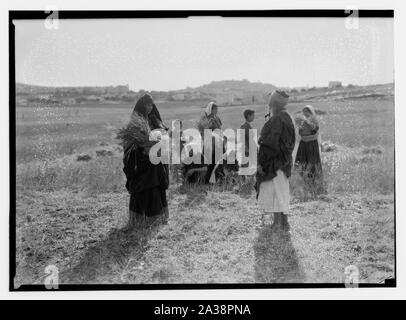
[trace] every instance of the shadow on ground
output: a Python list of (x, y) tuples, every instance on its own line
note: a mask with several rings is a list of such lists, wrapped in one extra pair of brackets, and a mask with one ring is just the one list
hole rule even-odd
[(100, 279), (116, 270), (123, 270), (128, 262), (129, 256), (141, 259), (146, 249), (148, 241), (159, 229), (160, 224), (155, 224), (147, 229), (137, 230), (130, 230), (126, 228), (118, 229), (112, 229), (108, 234), (106, 238), (88, 249), (77, 264), (73, 267), (60, 274), (61, 283), (68, 284), (84, 284), (102, 282)]
[(262, 226), (254, 243), (255, 265), (255, 281), (262, 283), (302, 283), (305, 279), (305, 275), (300, 266), (295, 249), (292, 243), (290, 234), (291, 233), (272, 229), (270, 225)]
[(189, 208), (194, 207), (201, 204), (205, 201), (209, 187), (208, 185), (202, 184), (189, 184), (187, 183), (180, 186), (177, 191), (181, 194), (186, 195), (186, 197), (182, 203), (181, 202), (181, 206), (185, 208)]

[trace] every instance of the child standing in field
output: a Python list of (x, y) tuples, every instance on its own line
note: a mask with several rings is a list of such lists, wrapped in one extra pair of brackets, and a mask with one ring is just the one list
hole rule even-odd
[[(247, 168), (250, 164), (254, 163), (248, 158), (253, 155), (251, 154), (250, 156), (250, 145), (255, 145), (255, 152), (256, 150), (256, 140), (255, 142), (253, 138), (250, 138), (250, 130), (252, 130), (253, 129), (251, 125), (255, 118), (255, 111), (254, 111), (250, 109), (246, 109), (243, 114), (244, 116), (245, 121), (241, 127), (239, 128), (244, 131), (243, 132), (244, 134), (243, 138), (244, 144), (244, 150), (243, 150), (245, 158), (246, 163), (240, 163), (240, 168)], [(244, 180), (246, 180), (247, 176), (244, 176)]]
[(249, 135), (249, 130), (252, 129), (251, 123), (253, 122), (255, 117), (255, 113), (254, 111), (250, 109), (246, 109), (243, 114), (245, 119), (245, 123), (239, 128), (243, 130), (244, 130), (245, 144), (245, 155), (248, 156), (249, 152), (249, 142), (250, 144)]
[(171, 140), (172, 146), (173, 149), (177, 144), (177, 143), (176, 139), (180, 138), (178, 149), (180, 150), (172, 149), (172, 152), (178, 152), (179, 150), (179, 159), (175, 160), (179, 160), (179, 162), (176, 161), (175, 163), (171, 162), (170, 168), (172, 168), (170, 170), (175, 177), (176, 181), (180, 182), (182, 178), (182, 168), (180, 156), (182, 151), (183, 150), (185, 145), (185, 141), (182, 136), (183, 132), (183, 124), (182, 120), (178, 119), (176, 119), (172, 121), (172, 128), (169, 133), (169, 136)]

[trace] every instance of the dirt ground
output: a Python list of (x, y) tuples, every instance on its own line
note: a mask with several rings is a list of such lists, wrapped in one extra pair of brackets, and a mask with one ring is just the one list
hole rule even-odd
[[(15, 280), (20, 283), (42, 283), (46, 265), (54, 264), (59, 267), (61, 283), (217, 283), (281, 283), (285, 282), (324, 283), (343, 283), (345, 266), (356, 265), (360, 271), (360, 283), (381, 283), (385, 278), (394, 277), (394, 249), (393, 196), (369, 197), (353, 195), (325, 196), (315, 201), (293, 203), (290, 217), (291, 231), (286, 233), (272, 231), (268, 223), (262, 224), (254, 195), (243, 196), (230, 192), (217, 193), (200, 187), (192, 191), (170, 190), (170, 219), (168, 225), (157, 225), (149, 230), (131, 232), (124, 228), (127, 217), (127, 194), (111, 193), (89, 198), (80, 193), (70, 193), (61, 192), (57, 194), (33, 193), (25, 198), (26, 207), (18, 209), (27, 213), (18, 217), (21, 225), (36, 232), (32, 234), (26, 232), (20, 241), (22, 252), (27, 251), (31, 253), (18, 267), (21, 277)], [(30, 250), (29, 246), (35, 246), (35, 251)]]

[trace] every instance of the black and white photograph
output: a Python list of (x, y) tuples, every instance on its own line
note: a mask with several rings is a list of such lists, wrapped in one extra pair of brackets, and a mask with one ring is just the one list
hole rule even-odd
[(344, 7), (328, 10), (199, 11), (66, 11), (49, 8), (44, 11), (9, 11), (10, 60), (10, 144), (11, 169), (10, 242), (10, 290), (111, 289), (176, 289), (313, 288), (396, 287), (395, 150), (395, 93), (394, 10), (367, 10)]

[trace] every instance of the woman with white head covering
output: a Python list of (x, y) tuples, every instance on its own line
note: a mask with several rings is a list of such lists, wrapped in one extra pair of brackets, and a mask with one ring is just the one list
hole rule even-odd
[(274, 91), (270, 96), (268, 105), (271, 116), (262, 129), (259, 140), (259, 145), (257, 175), (257, 186), (256, 184), (258, 204), (265, 213), (274, 213), (274, 218), (273, 227), (287, 231), (289, 227), (287, 215), (289, 212), (289, 203), (290, 199), (289, 188), (289, 180), (293, 163), (292, 154), (295, 144), (295, 128), (294, 123), (290, 115), (286, 109), (289, 97), (284, 91)]
[[(221, 147), (223, 147), (223, 142), (218, 137), (216, 133), (211, 131), (218, 129), (221, 129), (222, 123), (220, 119), (217, 115), (218, 111), (218, 105), (213, 102), (209, 102), (205, 109), (205, 110), (198, 123), (197, 126), (202, 138), (202, 141), (206, 141), (204, 137), (205, 130), (210, 130), (212, 137), (212, 147), (211, 164), (207, 165), (207, 173), (205, 179), (205, 183), (209, 183), (213, 171), (216, 167), (216, 160), (215, 155), (216, 143), (218, 147), (220, 147), (219, 143), (221, 143)], [(221, 169), (216, 170), (216, 174), (221, 175)], [(211, 155), (205, 155), (205, 157), (209, 157)]]
[(322, 170), (321, 157), (320, 142), (319, 123), (314, 108), (310, 105), (306, 105), (302, 110), (303, 116), (298, 119), (297, 121), (299, 129), (300, 140), (295, 160), (295, 164), (299, 169), (301, 174), (304, 178), (308, 188), (314, 195), (324, 192), (322, 176)]
[(205, 111), (201, 117), (198, 123), (198, 128), (202, 135), (203, 137), (203, 133), (205, 129), (215, 130), (216, 129), (220, 129), (222, 125), (222, 123), (220, 119), (217, 115), (218, 110), (218, 106), (213, 102), (210, 102), (206, 107)]

